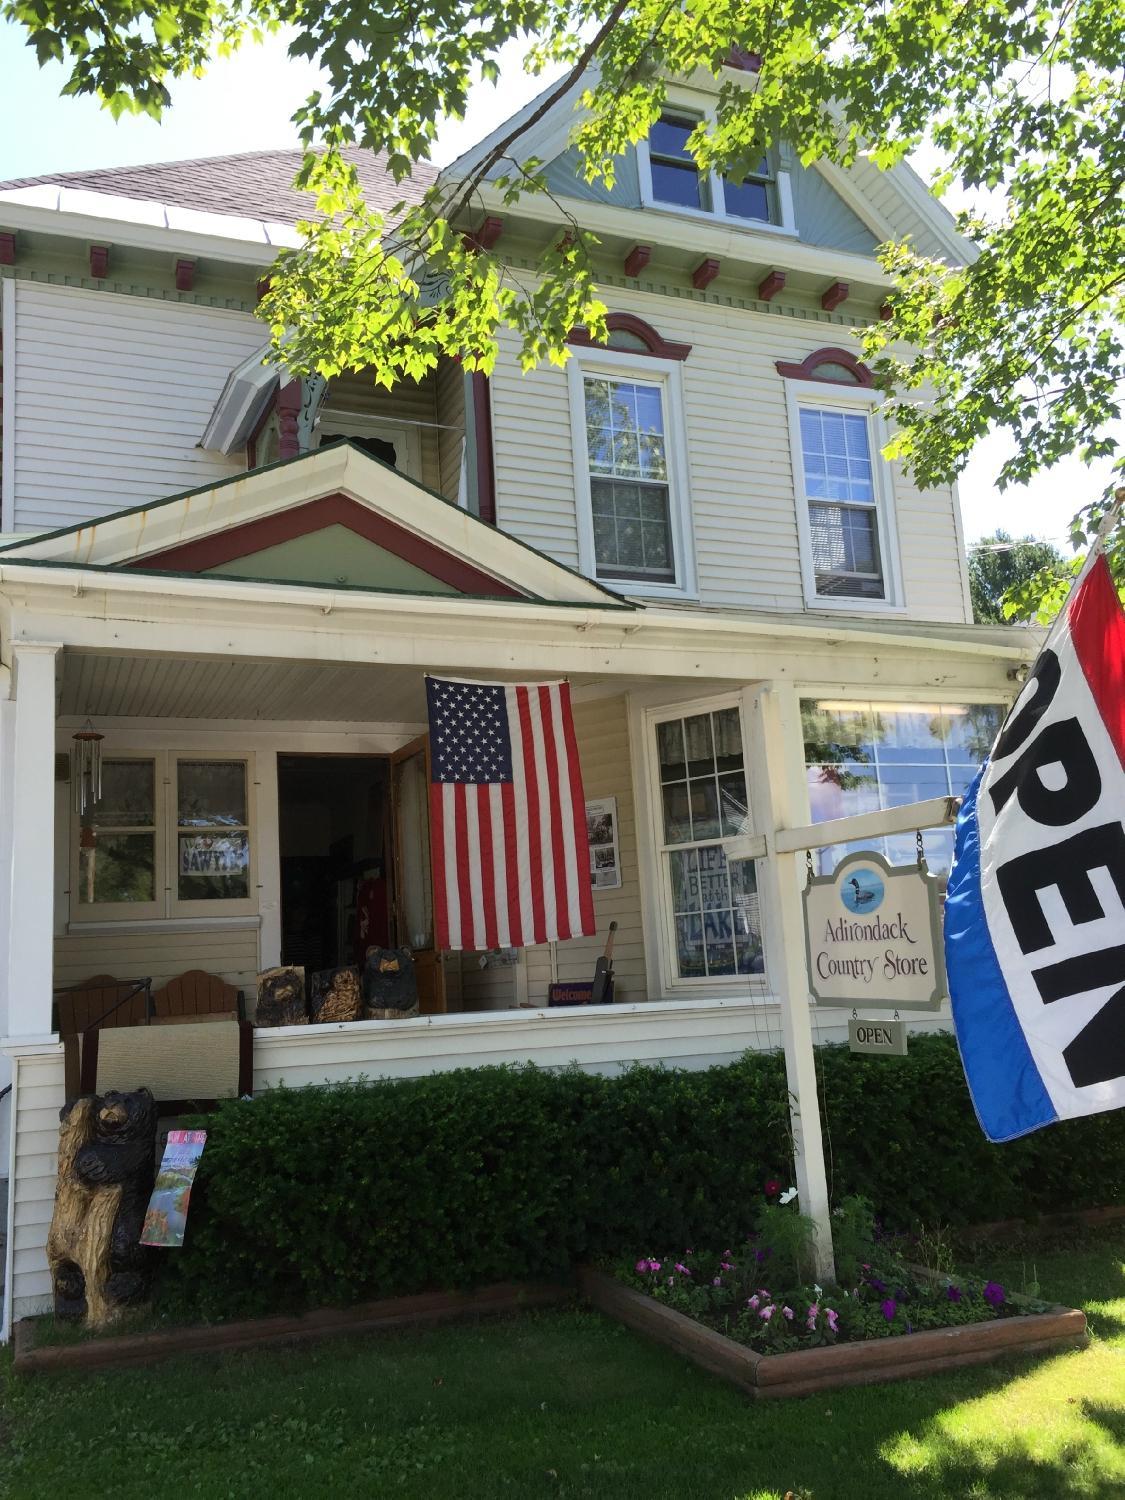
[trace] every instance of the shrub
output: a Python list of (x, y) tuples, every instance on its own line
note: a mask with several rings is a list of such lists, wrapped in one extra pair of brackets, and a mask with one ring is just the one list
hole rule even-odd
[[(418, 1078), (267, 1092), (250, 1101), (228, 1101), (203, 1121), (210, 1133), (193, 1194), (186, 1245), (165, 1260), (160, 1296), (170, 1311), (205, 1316), (323, 1304), (498, 1281), (561, 1275), (581, 1257), (626, 1255), (639, 1245), (721, 1243), (745, 1236), (768, 1177), (790, 1178), (788, 1109), (783, 1062), (777, 1054), (750, 1053), (733, 1064), (699, 1071), (638, 1067), (613, 1077), (523, 1068), (478, 1068)], [(990, 1147), (974, 1119), (952, 1037), (915, 1037), (906, 1059), (863, 1058), (837, 1046), (820, 1049), (818, 1060), (833, 1197), (862, 1191), (886, 1222), (898, 1228), (937, 1219), (953, 1224), (1121, 1201), (1125, 1114), (1105, 1115), (1054, 1127), (1024, 1141)]]

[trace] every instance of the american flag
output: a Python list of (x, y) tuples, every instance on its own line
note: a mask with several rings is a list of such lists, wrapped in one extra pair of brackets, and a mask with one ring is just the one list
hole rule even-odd
[(430, 823), (437, 945), (440, 950), (476, 950), (529, 945), (595, 933), (583, 791), (571, 710), (569, 683), (501, 684), (427, 679), (431, 758)]

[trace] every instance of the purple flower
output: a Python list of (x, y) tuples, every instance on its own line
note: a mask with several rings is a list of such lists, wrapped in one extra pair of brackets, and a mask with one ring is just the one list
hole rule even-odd
[(999, 1308), (1005, 1301), (1005, 1292), (1003, 1286), (990, 1280), (985, 1286), (983, 1292), (984, 1299), (995, 1308)]
[(897, 1304), (893, 1298), (887, 1298), (881, 1305), (880, 1309), (883, 1315), (888, 1322), (893, 1321), (897, 1308)]
[(959, 1303), (962, 1298), (962, 1293), (959, 1287), (952, 1284), (947, 1286), (946, 1293), (948, 1300), (954, 1303)]
[(794, 1316), (793, 1310), (789, 1306), (784, 1306), (782, 1310), (784, 1317), (788, 1320), (792, 1320)]
[(772, 1253), (771, 1249), (767, 1248), (765, 1249), (759, 1249), (755, 1251), (755, 1257), (756, 1263), (761, 1264), (765, 1262)]
[(826, 1312), (826, 1317), (830, 1331), (834, 1334), (837, 1332), (838, 1324), (838, 1313), (833, 1309), (829, 1308)]
[(760, 1309), (759, 1315), (761, 1319), (768, 1322), (772, 1316), (775, 1310), (774, 1305), (770, 1304)]
[(760, 1303), (760, 1296), (755, 1295), (748, 1298), (747, 1306), (753, 1310), (757, 1310)]
[(675, 1263), (675, 1270), (680, 1273), (689, 1276), (692, 1274), (689, 1268), (685, 1265), (679, 1262)]
[(722, 1285), (722, 1279), (719, 1275), (713, 1278), (712, 1285), (717, 1287)]
[(867, 1277), (868, 1284), (876, 1293), (884, 1293), (887, 1289), (886, 1284), (880, 1279), (876, 1277)]

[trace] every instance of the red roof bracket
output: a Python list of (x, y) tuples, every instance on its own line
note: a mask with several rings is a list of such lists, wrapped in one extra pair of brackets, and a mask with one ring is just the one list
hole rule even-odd
[(648, 264), (651, 258), (651, 247), (643, 244), (636, 244), (626, 256), (624, 262), (624, 272), (627, 277), (635, 279)]
[(100, 244), (90, 244), (89, 249), (89, 264), (91, 277), (95, 279), (105, 279), (109, 273), (110, 246)]
[(189, 292), (193, 290), (194, 276), (197, 263), (193, 259), (183, 258), (176, 258), (174, 272), (176, 290), (183, 292)]
[(0, 232), (0, 265), (14, 265), (16, 256), (16, 232)]
[(774, 269), (758, 284), (758, 298), (763, 301), (769, 302), (785, 287), (786, 277), (784, 272)]
[(824, 292), (821, 298), (821, 308), (827, 312), (832, 312), (847, 299), (850, 293), (850, 287), (848, 283), (843, 281), (836, 281)]
[(709, 257), (701, 261), (692, 274), (692, 284), (698, 290), (704, 290), (719, 274), (720, 262), (717, 258)]
[(502, 234), (504, 225), (501, 217), (493, 215), (487, 215), (477, 229), (462, 236), (467, 249), (488, 251), (494, 248)]

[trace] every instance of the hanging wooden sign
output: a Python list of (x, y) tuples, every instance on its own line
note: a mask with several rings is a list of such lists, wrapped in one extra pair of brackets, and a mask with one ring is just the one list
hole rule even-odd
[(941, 928), (939, 881), (922, 862), (907, 866), (891, 866), (874, 850), (848, 854), (829, 875), (810, 878), (804, 893), (809, 994), (818, 1004), (856, 1006), (864, 1009), (937, 1010), (947, 995)]

